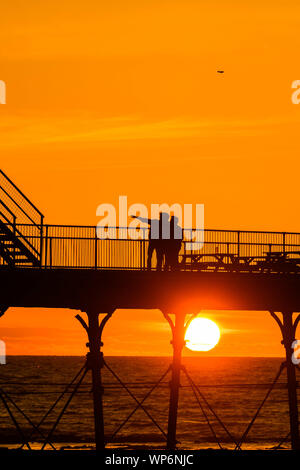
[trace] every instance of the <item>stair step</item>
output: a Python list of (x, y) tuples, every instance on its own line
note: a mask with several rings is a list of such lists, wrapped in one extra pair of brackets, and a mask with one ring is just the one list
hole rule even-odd
[(16, 235), (14, 233), (13, 229), (1, 221), (0, 217), (0, 255), (2, 259), (6, 262), (11, 265), (18, 264), (26, 264), (34, 266), (40, 266), (40, 262), (37, 255), (31, 250), (29, 246), (25, 246), (27, 241), (30, 246), (30, 241), (27, 240), (25, 233), (23, 236), (24, 240)]
[(28, 264), (32, 266), (32, 262), (28, 260), (26, 261), (21, 261), (17, 263), (17, 262), (14, 264), (21, 265)]
[(6, 248), (6, 252), (10, 254), (11, 255), (13, 254), (18, 255), (23, 253), (21, 251), (17, 249), (12, 249), (4, 247)]
[(5, 248), (9, 251), (16, 251), (21, 252), (20, 248), (16, 247), (13, 245), (4, 245)]

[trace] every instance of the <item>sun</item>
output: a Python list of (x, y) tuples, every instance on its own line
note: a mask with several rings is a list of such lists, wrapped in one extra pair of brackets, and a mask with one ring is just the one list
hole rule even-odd
[(186, 347), (193, 351), (208, 351), (215, 347), (219, 341), (220, 337), (220, 332), (219, 328), (216, 323), (211, 320), (206, 318), (197, 318), (193, 319), (188, 327), (185, 335)]

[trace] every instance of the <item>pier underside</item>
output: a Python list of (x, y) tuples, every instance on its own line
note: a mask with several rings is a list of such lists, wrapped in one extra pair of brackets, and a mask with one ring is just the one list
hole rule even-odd
[(0, 270), (0, 306), (64, 308), (78, 309), (83, 311), (106, 312), (119, 308), (129, 309), (159, 309), (168, 313), (195, 313), (202, 309), (289, 311), (300, 312), (300, 276), (293, 274), (266, 274), (187, 272), (159, 272), (111, 270), (59, 269), (46, 270), (39, 268), (34, 269), (22, 268), (15, 269), (4, 268)]

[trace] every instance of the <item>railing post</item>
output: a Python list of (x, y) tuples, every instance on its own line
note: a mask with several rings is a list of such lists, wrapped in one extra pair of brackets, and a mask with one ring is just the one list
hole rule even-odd
[(50, 258), (49, 263), (49, 267), (52, 268), (52, 237), (50, 237), (49, 240), (50, 245), (49, 254)]
[[(13, 234), (15, 238), (16, 236), (16, 217), (14, 214), (13, 221)], [(13, 263), (15, 267), (16, 259), (16, 253), (15, 246), (14, 244), (13, 253)]]
[(95, 240), (94, 244), (95, 242), (94, 253), (95, 254), (94, 265), (95, 269), (97, 269), (97, 265), (98, 249), (98, 242), (97, 231), (97, 227), (95, 227)]
[(140, 269), (142, 270), (144, 269), (144, 265), (143, 252), (144, 251), (143, 248), (143, 240), (141, 240), (139, 241), (140, 245)]
[(144, 235), (143, 252), (143, 257), (144, 269), (147, 269), (147, 259), (146, 255), (147, 251), (147, 240), (149, 244), (149, 237), (150, 233), (148, 229), (144, 229)]
[(238, 239), (237, 244), (237, 256), (240, 257), (240, 231), (237, 231), (237, 235)]
[(143, 268), (146, 269), (146, 230), (144, 230), (143, 243)]
[(45, 242), (45, 260), (44, 267), (47, 268), (47, 264), (48, 252), (48, 225), (44, 226), (46, 227)]
[(40, 266), (42, 266), (43, 262), (43, 221), (44, 217), (45, 216), (41, 215), (40, 233)]
[(282, 233), (283, 237), (283, 251), (285, 254), (286, 248), (286, 232), (284, 232)]

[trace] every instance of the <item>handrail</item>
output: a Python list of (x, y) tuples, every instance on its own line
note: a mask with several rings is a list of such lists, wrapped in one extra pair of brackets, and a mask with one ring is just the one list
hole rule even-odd
[[(38, 226), (39, 224), (36, 223), (24, 210), (13, 198), (0, 184), (0, 188), (8, 197), (21, 211), (34, 225)], [(4, 203), (0, 200), (0, 201), (3, 205)], [(10, 212), (12, 212), (11, 210)], [(41, 217), (43, 217), (42, 215)]]
[(0, 211), (0, 214), (7, 222), (6, 226), (7, 225), (12, 225), (11, 221), (7, 218), (5, 214), (4, 215), (2, 211)]
[[(218, 229), (204, 228), (206, 229), (189, 228), (187, 229), (183, 228), (183, 230), (191, 231), (208, 232), (236, 233), (236, 234), (240, 233), (259, 234), (265, 234), (284, 235), (282, 234), (291, 235), (300, 235), (300, 232), (275, 231), (250, 230), (225, 229)], [(96, 225), (89, 225), (59, 224), (44, 224), (44, 227), (49, 226), (47, 227), (60, 228), (77, 228), (94, 229), (99, 227)], [(136, 227), (120, 226), (99, 226), (102, 230), (103, 228), (107, 229), (122, 230), (128, 229), (126, 230), (136, 230)], [(148, 227), (138, 227), (138, 229), (143, 230), (148, 229)], [(21, 225), (25, 226), (29, 226), (32, 224), (24, 224), (20, 224)]]
[[(41, 212), (4, 172), (0, 168), (0, 205), (3, 209), (0, 213), (0, 222), (8, 227), (9, 231), (5, 235), (11, 238), (11, 243), (22, 253), (25, 258), (32, 261), (34, 265), (42, 262), (43, 250), (43, 224), (44, 216)], [(3, 236), (1, 242), (6, 239)], [(27, 224), (22, 224), (22, 222), (27, 222)], [(8, 219), (12, 219), (13, 223)]]
[[(300, 237), (300, 232), (274, 231), (250, 230), (244, 230), (222, 229), (214, 229), (204, 228), (206, 229), (189, 228), (187, 229), (183, 228), (182, 231), (195, 231), (207, 233), (210, 232), (218, 233), (239, 234), (254, 234), (279, 235), (283, 236), (290, 235), (299, 235)], [(106, 226), (90, 225), (56, 224), (43, 224), (44, 227), (55, 228), (62, 228), (69, 229), (67, 228), (80, 229), (89, 229), (94, 230), (98, 228), (108, 230), (148, 230), (148, 227), (141, 227), (115, 226)], [(33, 224), (25, 223), (20, 223), (17, 225), (25, 227), (30, 227), (33, 225), (39, 226), (34, 221)], [(252, 243), (250, 242), (242, 242), (241, 240), (240, 244), (247, 243)], [(228, 242), (231, 243), (239, 243), (238, 242)], [(222, 242), (227, 244), (227, 241)], [(258, 244), (256, 241), (254, 244)]]
[(0, 172), (9, 182), (19, 193), (36, 211), (41, 217), (45, 217), (44, 216), (40, 211), (29, 199), (13, 182), (3, 171), (3, 170), (0, 169)]
[(7, 211), (8, 212), (9, 212), (11, 216), (15, 219), (16, 217), (15, 215), (7, 205), (0, 199), (0, 203)]

